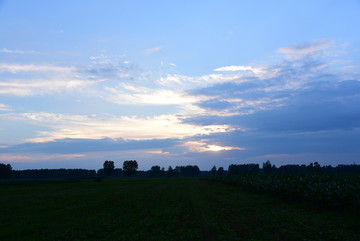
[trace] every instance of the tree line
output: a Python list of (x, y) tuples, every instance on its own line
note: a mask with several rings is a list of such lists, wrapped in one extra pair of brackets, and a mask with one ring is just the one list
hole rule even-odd
[(157, 165), (152, 166), (148, 171), (138, 171), (138, 164), (136, 160), (127, 160), (123, 162), (122, 168), (116, 168), (114, 162), (110, 160), (106, 160), (103, 164), (102, 168), (98, 170), (76, 169), (41, 169), (19, 170), (13, 170), (11, 165), (9, 164), (0, 163), (0, 179), (49, 179), (56, 178), (60, 179), (67, 178), (77, 178), (82, 179), (89, 178), (110, 178), (133, 177), (185, 177), (208, 176), (234, 175), (247, 174), (328, 174), (360, 174), (360, 165), (354, 164), (348, 165), (340, 164), (335, 167), (328, 165), (322, 166), (317, 162), (311, 163), (308, 165), (297, 165), (293, 164), (289, 165), (284, 165), (277, 167), (268, 160), (262, 164), (261, 168), (259, 164), (233, 164), (229, 165), (227, 171), (222, 167), (213, 166), (209, 171), (201, 171), (198, 166), (194, 165), (178, 166), (172, 167), (170, 166), (166, 169)]

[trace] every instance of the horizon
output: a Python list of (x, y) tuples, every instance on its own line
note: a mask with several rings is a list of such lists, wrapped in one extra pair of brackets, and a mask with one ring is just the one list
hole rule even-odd
[(0, 28), (2, 32), (0, 40), (0, 163), (8, 163), (16, 170), (31, 169), (83, 168), (99, 170), (106, 159), (121, 163), (126, 160), (136, 160), (144, 171), (157, 164), (162, 167), (196, 165), (202, 170), (210, 170), (212, 166), (227, 168), (231, 164), (255, 163), (260, 165), (267, 160), (276, 165), (320, 163), (320, 165), (359, 164), (360, 147), (360, 34), (357, 30), (360, 25), (360, 1), (278, 1), (274, 2), (254, 1), (250, 2), (228, 1), (171, 1), (139, 2), (110, 0), (102, 3), (96, 1), (50, 2), (42, 0), (30, 1), (0, 1)]

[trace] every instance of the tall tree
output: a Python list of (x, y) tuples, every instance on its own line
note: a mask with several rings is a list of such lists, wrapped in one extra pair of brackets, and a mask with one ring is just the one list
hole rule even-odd
[(114, 163), (115, 162), (106, 160), (103, 165), (104, 173), (107, 175), (112, 175), (114, 171), (115, 167)]
[(264, 173), (267, 174), (271, 174), (272, 172), (273, 167), (274, 167), (276, 166), (272, 166), (271, 162), (268, 160), (264, 163), (263, 164), (262, 168)]
[(217, 171), (217, 175), (221, 176), (224, 175), (225, 175), (225, 171), (223, 167), (219, 167)]
[(138, 164), (136, 160), (127, 160), (123, 162), (123, 170), (124, 174), (128, 176), (133, 175), (137, 172), (138, 166)]
[(211, 173), (211, 175), (215, 176), (217, 171), (215, 164), (210, 171)]
[(167, 175), (168, 177), (172, 177), (176, 174), (175, 173), (174, 169), (170, 166), (169, 166), (167, 171)]
[(150, 170), (150, 175), (154, 177), (159, 176), (160, 176), (160, 172), (161, 172), (160, 166), (156, 165), (157, 166), (152, 166)]
[(9, 178), (11, 175), (12, 168), (10, 164), (6, 164), (0, 163), (0, 179), (3, 178)]

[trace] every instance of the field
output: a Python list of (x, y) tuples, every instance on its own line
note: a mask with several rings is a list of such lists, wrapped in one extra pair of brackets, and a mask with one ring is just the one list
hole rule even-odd
[(155, 179), (110, 179), (97, 182), (90, 180), (7, 182), (0, 182), (0, 241), (25, 240), (54, 240), (58, 241), (73, 240), (183, 240), (318, 240), (360, 240), (360, 218), (356, 213), (335, 211), (320, 209), (309, 202), (289, 202), (266, 195), (252, 193), (244, 191), (238, 187), (217, 182), (193, 178), (170, 178)]

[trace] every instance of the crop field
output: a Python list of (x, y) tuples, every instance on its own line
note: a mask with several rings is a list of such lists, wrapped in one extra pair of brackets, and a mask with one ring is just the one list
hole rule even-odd
[(292, 199), (312, 201), (315, 204), (323, 207), (345, 211), (360, 211), (360, 175), (336, 175), (332, 174), (328, 175), (315, 174), (311, 175), (299, 175), (293, 174), (283, 175), (273, 175), (249, 174), (247, 175), (236, 175), (212, 177), (211, 180), (217, 181), (241, 187), (246, 190), (258, 193), (265, 193), (270, 194), (290, 200)]
[(326, 209), (320, 209), (310, 201), (290, 202), (264, 194), (248, 192), (239, 187), (223, 183), (193, 178), (155, 178), (153, 179), (108, 179), (97, 183), (91, 180), (0, 182), (0, 241), (25, 240), (54, 240), (58, 241), (79, 240), (187, 240), (333, 240), (360, 240), (359, 213)]

